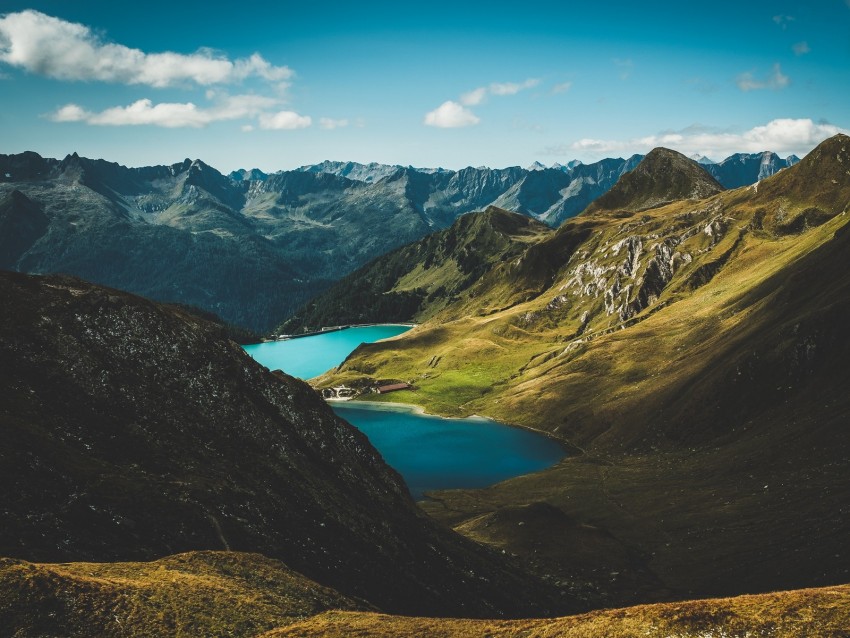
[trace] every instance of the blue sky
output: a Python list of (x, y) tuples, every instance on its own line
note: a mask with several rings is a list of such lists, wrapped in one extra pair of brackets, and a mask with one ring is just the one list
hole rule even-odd
[(771, 150), (802, 155), (827, 136), (850, 129), (850, 0), (684, 3), (657, 2), (413, 3), (391, 2), (256, 3), (245, 5), (229, 2), (0, 2), (0, 154), (31, 150), (56, 158), (74, 151), (132, 166), (175, 163), (186, 157), (202, 159), (223, 171), (254, 167), (272, 171), (330, 159), (449, 167), (527, 165), (640, 154), (660, 145), (721, 159), (734, 152)]

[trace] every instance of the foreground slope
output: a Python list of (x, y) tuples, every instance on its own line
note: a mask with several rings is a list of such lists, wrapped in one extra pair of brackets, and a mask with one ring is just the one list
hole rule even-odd
[(14, 559), (0, 559), (0, 627), (16, 637), (75, 636), (109, 637), (194, 635), (207, 637), (248, 636), (299, 621), (326, 610), (369, 610), (367, 603), (347, 598), (300, 575), (279, 562), (256, 554), (208, 551), (181, 554), (150, 562), (37, 564)]
[(706, 636), (751, 636), (831, 638), (843, 637), (850, 622), (850, 585), (720, 599), (699, 600), (598, 611), (571, 617), (506, 621), (394, 616), (376, 613), (361, 601), (348, 599), (289, 570), (283, 564), (258, 555), (221, 552), (196, 552), (173, 556), (149, 563), (89, 563), (37, 564), (0, 558), (0, 626), (20, 638), (58, 636), (103, 637), (204, 635), (209, 637), (358, 636), (511, 637), (557, 636), (589, 638), (613, 638), (631, 636), (702, 638)]
[(850, 585), (817, 589), (809, 589), (741, 597), (638, 606), (632, 608), (599, 611), (579, 616), (547, 620), (497, 621), (475, 621), (456, 619), (405, 618), (370, 613), (328, 612), (302, 622), (263, 634), (261, 638), (273, 638), (322, 636), (330, 638), (347, 636), (403, 638), (427, 635), (434, 638), (631, 638), (637, 636), (653, 638), (685, 638), (769, 636), (773, 638), (838, 638), (846, 636), (850, 620)]
[(496, 614), (540, 613), (548, 606), (549, 593), (484, 550), (433, 523), (414, 506), (399, 476), (386, 465), (361, 433), (337, 417), (305, 383), (262, 368), (224, 336), (224, 330), (193, 315), (75, 279), (0, 273), (0, 362), (0, 428), (4, 442), (0, 450), (1, 556), (40, 561), (148, 560), (181, 551), (209, 549), (261, 552), (345, 594), (365, 598), (382, 609), (409, 613)]
[[(585, 214), (529, 248), (523, 256), (486, 274), (478, 285), (482, 298), (465, 301), (466, 317), (444, 322), (439, 315), (392, 343), (362, 346), (328, 382), (358, 383), (372, 378), (410, 380), (419, 389), (392, 397), (451, 414), (483, 414), (551, 432), (573, 446), (576, 453), (551, 470), (506, 482), (489, 490), (445, 492), (424, 507), (469, 536), (523, 556), (540, 571), (598, 601), (616, 603), (747, 592), (847, 582), (850, 560), (844, 541), (850, 531), (850, 457), (848, 377), (850, 346), (843, 319), (850, 311), (850, 279), (845, 263), (850, 246), (850, 137), (836, 135), (798, 164), (751, 187), (639, 211), (614, 207)], [(486, 295), (507, 280), (537, 294), (496, 312), (497, 302)]]

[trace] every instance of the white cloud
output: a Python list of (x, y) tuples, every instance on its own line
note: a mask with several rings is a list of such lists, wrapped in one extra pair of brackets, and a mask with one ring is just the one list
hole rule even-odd
[(460, 103), (466, 106), (475, 106), (481, 104), (486, 99), (487, 93), (487, 87), (479, 87), (460, 96)]
[(104, 42), (87, 26), (62, 20), (33, 10), (7, 14), (0, 19), (0, 62), (34, 73), (61, 80), (101, 81), (164, 87), (192, 83), (205, 86), (238, 82), (250, 77), (257, 77), (270, 82), (281, 83), (293, 76), (293, 71), (285, 66), (274, 66), (256, 53), (249, 57), (232, 60), (209, 49), (201, 49), (189, 55), (172, 52), (148, 53), (118, 44)]
[(551, 90), (551, 94), (560, 94), (568, 92), (572, 86), (572, 82), (565, 82), (558, 84), (554, 85)]
[(839, 133), (850, 134), (850, 130), (826, 123), (817, 123), (810, 119), (788, 119), (774, 119), (765, 125), (755, 127), (742, 133), (715, 131), (698, 126), (675, 132), (669, 132), (626, 140), (609, 140), (586, 138), (569, 144), (549, 147), (544, 152), (549, 155), (565, 155), (579, 152), (591, 155), (645, 153), (658, 146), (668, 146), (686, 155), (699, 154), (719, 158), (739, 152), (755, 153), (765, 151), (773, 151), (780, 154), (791, 153), (803, 155), (824, 140)]
[(790, 78), (782, 73), (781, 67), (779, 63), (775, 63), (770, 74), (762, 79), (756, 79), (751, 72), (743, 73), (737, 77), (736, 82), (739, 89), (745, 92), (766, 89), (777, 90), (785, 88), (790, 84)]
[(350, 124), (348, 119), (334, 119), (325, 117), (321, 117), (319, 121), (320, 128), (327, 130), (332, 130), (338, 128), (346, 127)]
[(441, 128), (458, 128), (478, 124), (481, 120), (473, 113), (462, 105), (453, 101), (446, 101), (436, 109), (426, 114), (424, 120), (425, 125)]
[(485, 102), (488, 95), (501, 96), (515, 95), (521, 91), (540, 85), (540, 80), (536, 78), (530, 78), (520, 83), (492, 83), (488, 86), (476, 88), (461, 95), (458, 102), (451, 100), (445, 102), (436, 109), (426, 114), (424, 120), (424, 124), (442, 128), (456, 128), (478, 124), (480, 120), (472, 111), (464, 107), (481, 105)]
[(200, 128), (217, 121), (233, 120), (256, 116), (277, 103), (276, 99), (255, 95), (238, 95), (234, 96), (224, 96), (213, 106), (206, 108), (199, 107), (192, 102), (182, 103), (161, 103), (155, 104), (149, 99), (141, 99), (127, 106), (112, 107), (99, 112), (88, 111), (75, 104), (67, 104), (48, 116), (53, 122), (85, 122), (91, 125), (108, 126), (125, 126), (150, 125), (168, 128)]
[(244, 132), (250, 132), (254, 131), (254, 126), (249, 124), (248, 124), (241, 126), (241, 130)]
[(84, 121), (92, 115), (76, 104), (70, 103), (60, 108), (48, 117), (55, 122), (73, 122)]
[(259, 124), (260, 128), (268, 130), (291, 130), (307, 128), (312, 125), (312, 118), (309, 116), (303, 116), (293, 111), (280, 111), (276, 113), (264, 113), (259, 116)]
[[(807, 42), (802, 40), (801, 42), (796, 43), (791, 47), (796, 56), (800, 56), (809, 53), (811, 50)], [(850, 0), (847, 1), (850, 2)]]
[(492, 83), (489, 87), (490, 94), (499, 96), (514, 95), (524, 90), (536, 87), (540, 84), (540, 80), (536, 78), (530, 78), (521, 83), (514, 83), (510, 82), (504, 83)]

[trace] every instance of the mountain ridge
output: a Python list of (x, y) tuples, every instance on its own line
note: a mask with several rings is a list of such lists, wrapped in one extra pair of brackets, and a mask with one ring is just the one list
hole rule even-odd
[[(519, 167), (448, 170), (332, 162), (269, 174), (253, 169), (236, 171), (227, 177), (197, 158), (161, 166), (129, 168), (104, 160), (91, 160), (73, 153), (58, 161), (29, 152), (0, 156), (0, 201), (16, 190), (31, 201), (48, 223), (26, 221), (16, 213), (12, 243), (0, 244), (0, 263), (13, 270), (36, 273), (63, 272), (166, 302), (184, 303), (215, 313), (229, 323), (265, 333), (330, 284), (386, 252), (450, 225), (461, 215), (493, 205), (527, 215), (554, 227), (579, 213), (638, 164), (639, 156), (529, 171)], [(752, 181), (775, 164), (749, 164), (738, 166)], [(351, 178), (372, 172), (371, 182)]]

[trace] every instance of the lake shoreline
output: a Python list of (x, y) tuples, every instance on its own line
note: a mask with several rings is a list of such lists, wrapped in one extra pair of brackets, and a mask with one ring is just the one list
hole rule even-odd
[(360, 400), (356, 398), (341, 400), (324, 400), (329, 403), (344, 403), (348, 407), (362, 406), (363, 409), (375, 409), (379, 410), (386, 405), (386, 411), (408, 412), (431, 417), (450, 420), (481, 420), (536, 433), (558, 442), (567, 453), (584, 453), (581, 449), (550, 432), (524, 425), (513, 423), (507, 423), (485, 415), (472, 414), (466, 417), (454, 417), (428, 412), (426, 408), (420, 405), (400, 402)]
[[(352, 328), (381, 327), (390, 327), (399, 326), (411, 328), (415, 328), (419, 325), (414, 323), (394, 322), (396, 323), (378, 323), (350, 324), (335, 326), (324, 327), (318, 330), (302, 333), (287, 335), (280, 335), (260, 343), (283, 341), (332, 333)], [(255, 344), (243, 344), (246, 345), (257, 345)]]

